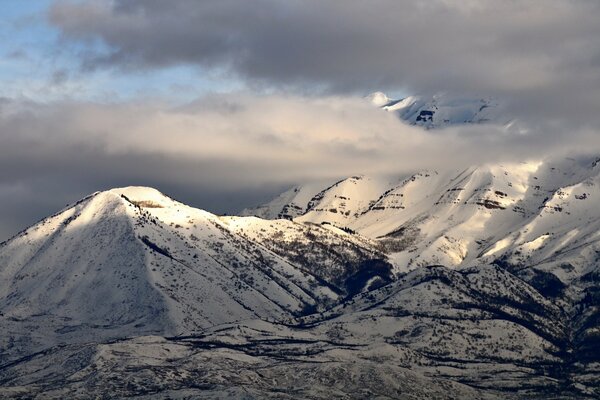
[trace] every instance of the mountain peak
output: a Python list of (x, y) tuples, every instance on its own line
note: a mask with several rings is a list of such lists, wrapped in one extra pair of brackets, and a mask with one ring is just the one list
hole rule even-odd
[(122, 196), (128, 199), (129, 201), (141, 206), (152, 207), (152, 206), (162, 208), (173, 204), (173, 200), (156, 189), (150, 187), (138, 186), (126, 186), (128, 187), (114, 188), (107, 191), (107, 192)]
[(106, 191), (113, 193), (122, 194), (132, 199), (151, 197), (157, 198), (166, 197), (165, 195), (158, 190), (154, 188), (145, 186), (126, 186), (124, 187), (113, 188)]
[(387, 105), (392, 99), (389, 98), (385, 93), (378, 91), (367, 95), (366, 98), (368, 100), (375, 105), (381, 107)]

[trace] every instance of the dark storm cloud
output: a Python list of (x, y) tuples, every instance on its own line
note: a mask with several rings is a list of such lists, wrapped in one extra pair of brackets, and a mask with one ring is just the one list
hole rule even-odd
[(522, 1), (470, 0), (372, 0), (290, 1), (268, 0), (191, 0), (157, 1), (139, 0), (91, 1), (59, 2), (50, 9), (50, 19), (61, 31), (66, 40), (103, 43), (102, 51), (88, 51), (84, 61), (88, 67), (155, 68), (183, 64), (228, 70), (250, 83), (305, 90), (353, 91), (364, 94), (375, 89), (404, 89), (412, 93), (447, 91), (453, 93), (475, 93), (506, 98), (517, 111), (538, 109), (542, 115), (563, 111), (575, 120), (593, 114), (600, 97), (600, 2), (585, 0), (536, 0)]

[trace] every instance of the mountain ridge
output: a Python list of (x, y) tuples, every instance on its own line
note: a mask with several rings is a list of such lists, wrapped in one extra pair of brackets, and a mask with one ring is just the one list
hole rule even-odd
[[(86, 393), (98, 393), (113, 380), (112, 394), (152, 398), (154, 394), (243, 397), (248, 391), (259, 397), (272, 396), (274, 390), (291, 398), (331, 398), (331, 388), (321, 377), (346, 383), (335, 388), (341, 397), (361, 398), (343, 371), (353, 370), (369, 393), (391, 399), (406, 396), (447, 398), (450, 393), (457, 398), (592, 398), (598, 394), (599, 336), (600, 216), (593, 204), (600, 193), (600, 173), (597, 158), (585, 157), (516, 164), (490, 164), (457, 171), (426, 171), (390, 178), (359, 175), (340, 180), (296, 187), (254, 211), (264, 218), (216, 215), (184, 205), (151, 188), (127, 187), (94, 193), (29, 228), (0, 245), (0, 361), (0, 395), (17, 398), (31, 394), (84, 398)], [(128, 369), (129, 385), (109, 371)], [(267, 375), (247, 378), (257, 364)], [(327, 373), (320, 364), (338, 366)], [(308, 387), (295, 375), (301, 370)], [(274, 387), (271, 378), (287, 384)], [(387, 380), (385, 385), (377, 384), (379, 375)]]
[[(422, 171), (394, 181), (386, 177), (352, 177), (324, 188), (307, 201), (298, 202), (292, 198), (289, 203), (300, 203), (294, 220), (299, 222), (328, 223), (355, 231), (371, 239), (387, 241), (393, 246), (394, 242), (404, 242), (408, 247), (420, 234), (438, 249), (427, 257), (427, 249), (421, 246), (411, 251), (423, 256), (425, 264), (443, 264), (449, 266), (483, 260), (487, 262), (504, 256), (502, 249), (513, 246), (526, 246), (530, 259), (539, 253), (539, 262), (543, 261), (542, 245), (532, 244), (536, 240), (544, 241), (577, 240), (589, 235), (577, 234), (574, 227), (568, 231), (560, 230), (561, 219), (570, 220), (573, 213), (577, 213), (574, 224), (587, 220), (596, 228), (597, 213), (592, 206), (599, 183), (600, 171), (594, 163), (595, 157), (585, 157), (578, 159), (547, 160), (540, 162), (483, 165), (455, 171)], [(269, 209), (269, 214), (287, 217), (280, 212), (288, 205), (268, 203), (261, 207)], [(442, 240), (444, 236), (456, 239), (436, 244), (434, 240)], [(357, 200), (356, 187), (364, 188)], [(548, 248), (547, 256), (556, 253)], [(593, 239), (595, 228), (589, 227)], [(252, 215), (252, 208), (243, 213)], [(369, 186), (378, 188), (370, 191)], [(313, 193), (318, 190), (311, 186)]]

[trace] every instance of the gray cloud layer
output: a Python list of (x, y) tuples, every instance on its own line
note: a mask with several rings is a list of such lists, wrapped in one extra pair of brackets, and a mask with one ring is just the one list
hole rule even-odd
[[(57, 1), (48, 10), (48, 18), (61, 34), (61, 46), (72, 46), (81, 55), (82, 77), (104, 67), (124, 72), (187, 65), (241, 79), (251, 91), (228, 96), (214, 94), (182, 107), (148, 101), (108, 104), (65, 102), (45, 104), (0, 100), (0, 207), (3, 211), (0, 239), (87, 193), (120, 185), (152, 185), (188, 203), (218, 212), (231, 211), (262, 200), (287, 186), (304, 180), (339, 177), (357, 173), (401, 173), (422, 168), (446, 168), (491, 161), (518, 161), (577, 151), (600, 151), (600, 40), (600, 2), (589, 0), (532, 0), (526, 1), (466, 0), (329, 0), (170, 0)], [(427, 131), (405, 125), (391, 114), (370, 106), (354, 95), (380, 89), (427, 94), (442, 91), (462, 96), (496, 96), (506, 107), (506, 113), (518, 119), (526, 134), (483, 125)], [(70, 79), (66, 73), (54, 76), (58, 84)], [(263, 95), (250, 94), (257, 88)]]
[(65, 39), (75, 41), (101, 41), (105, 46), (103, 51), (87, 52), (84, 62), (88, 67), (156, 68), (184, 64), (227, 70), (253, 84), (308, 90), (353, 91), (363, 94), (376, 89), (404, 89), (411, 93), (446, 91), (453, 93), (469, 93), (506, 98), (515, 113), (538, 114), (544, 118), (569, 116), (571, 122), (594, 119), (600, 98), (600, 2), (588, 0), (539, 0), (517, 1), (477, 0), (333, 0), (329, 1), (295, 0), (173, 0), (120, 0), (105, 2), (89, 0), (75, 3), (59, 2), (50, 10), (50, 19), (62, 32)]
[(569, 150), (600, 151), (594, 131), (572, 130), (569, 139), (550, 129), (522, 134), (493, 126), (479, 125), (430, 131), (406, 125), (393, 114), (374, 107), (361, 98), (332, 96), (319, 98), (287, 95), (256, 95), (239, 93), (235, 95), (210, 95), (183, 107), (174, 108), (166, 104), (143, 102), (113, 104), (67, 103), (42, 104), (5, 101), (0, 108), (0, 210), (13, 210), (0, 227), (0, 238), (5, 238), (24, 226), (93, 191), (124, 185), (146, 185), (156, 187), (188, 203), (217, 212), (232, 211), (265, 200), (271, 195), (293, 184), (308, 180), (337, 178), (359, 173), (374, 174), (402, 174), (425, 168), (455, 168), (478, 163), (535, 159)]

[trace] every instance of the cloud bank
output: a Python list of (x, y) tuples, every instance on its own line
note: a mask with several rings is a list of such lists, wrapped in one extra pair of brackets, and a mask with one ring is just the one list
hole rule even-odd
[(600, 125), (595, 111), (600, 101), (600, 3), (588, 0), (531, 0), (527, 1), (465, 0), (334, 0), (330, 1), (226, 0), (176, 0), (167, 2), (158, 0), (119, 0), (108, 2), (89, 0), (77, 2), (60, 1), (50, 9), (49, 18), (62, 33), (65, 42), (102, 44), (84, 53), (83, 64), (88, 68), (153, 69), (182, 64), (197, 66), (203, 70), (218, 69), (245, 80), (247, 84), (307, 91), (350, 92), (365, 94), (375, 90), (404, 90), (409, 93), (432, 93), (440, 91), (502, 97), (509, 103), (514, 113), (535, 114), (545, 119), (554, 118), (568, 119), (570, 123), (592, 120)]
[(479, 163), (536, 159), (574, 149), (573, 142), (578, 144), (577, 150), (600, 151), (595, 133), (587, 130), (572, 131), (567, 142), (559, 132), (546, 131), (524, 134), (489, 125), (475, 125), (428, 131), (405, 124), (393, 114), (377, 108), (360, 97), (337, 96), (317, 97), (239, 93), (234, 95), (211, 95), (184, 106), (174, 107), (165, 103), (135, 102), (112, 104), (69, 102), (43, 104), (27, 102), (5, 101), (0, 110), (0, 208), (15, 210), (14, 222), (6, 222), (1, 233), (4, 237), (16, 231), (15, 222), (42, 216), (90, 192), (120, 185), (147, 185), (156, 187), (194, 205), (218, 212), (233, 211), (265, 199), (275, 192), (302, 181), (343, 177), (353, 174), (403, 174), (426, 168), (457, 168)]
[[(115, 186), (137, 184), (154, 186), (186, 202), (216, 212), (232, 211), (265, 200), (272, 194), (304, 180), (337, 178), (354, 174), (400, 174), (424, 168), (458, 168), (467, 164), (526, 160), (583, 151), (600, 153), (600, 40), (600, 3), (590, 0), (535, 0), (523, 1), (467, 0), (329, 0), (201, 0), (56, 0), (44, 15), (60, 37), (55, 49), (46, 49), (50, 73), (53, 53), (76, 55), (77, 70), (53, 75), (53, 84), (70, 85), (72, 74), (85, 84), (102, 73), (127, 89), (127, 78), (146, 74), (149, 81), (158, 76), (168, 85), (168, 73), (180, 67), (196, 72), (198, 77), (217, 76), (237, 82), (241, 92), (209, 95), (178, 107), (161, 99), (98, 103), (70, 100), (44, 103), (12, 98), (0, 101), (0, 209), (4, 210), (0, 227), (0, 239), (86, 193)], [(483, 124), (428, 131), (406, 125), (392, 115), (369, 105), (361, 96), (376, 90), (426, 95), (443, 91), (451, 96), (496, 98), (504, 105), (507, 116), (519, 120), (520, 132)]]

